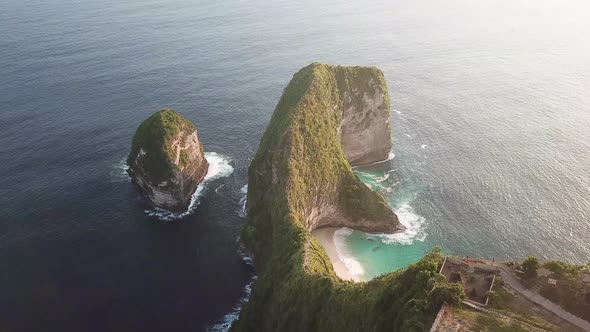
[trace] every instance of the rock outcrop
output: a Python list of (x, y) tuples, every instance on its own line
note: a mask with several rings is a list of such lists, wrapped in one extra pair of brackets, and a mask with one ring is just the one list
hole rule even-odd
[(424, 330), (424, 324), (433, 318), (435, 303), (427, 296), (428, 279), (435, 276), (443, 255), (435, 252), (406, 270), (391, 273), (365, 283), (352, 283), (337, 278), (327, 254), (310, 232), (316, 228), (329, 226), (350, 228), (375, 233), (392, 233), (403, 229), (398, 219), (381, 195), (369, 189), (353, 172), (351, 164), (367, 164), (386, 159), (390, 150), (389, 99), (383, 73), (374, 67), (341, 67), (314, 63), (295, 74), (280, 99), (249, 169), (247, 220), (241, 234), (242, 244), (253, 256), (258, 275), (249, 300), (232, 329), (238, 331), (404, 331)]
[(186, 210), (191, 200), (192, 195), (207, 173), (208, 163), (205, 158), (203, 146), (199, 141), (197, 131), (193, 124), (172, 109), (164, 109), (154, 114), (140, 124), (133, 138), (132, 148), (127, 161), (129, 167), (128, 171), (134, 181), (154, 206), (175, 212)]
[(397, 217), (381, 196), (362, 183), (352, 171), (351, 166), (369, 164), (386, 159), (391, 149), (389, 117), (389, 97), (382, 71), (375, 68), (363, 67), (345, 67), (314, 64), (297, 73), (285, 91), (263, 138), (257, 155), (250, 168), (248, 201), (253, 209), (255, 202), (270, 202), (262, 197), (256, 197), (258, 187), (264, 194), (274, 192), (274, 201), (285, 195), (297, 203), (298, 211), (306, 229), (310, 231), (322, 227), (346, 227), (372, 233), (393, 233), (403, 229)]
[[(349, 163), (353, 166), (367, 165), (382, 161), (388, 158), (392, 147), (389, 121), (390, 109), (388, 92), (384, 83), (382, 74), (378, 75), (358, 75), (346, 86), (340, 88), (343, 102), (342, 109), (342, 120), (339, 130), (342, 147)], [(347, 76), (351, 74), (340, 74)]]

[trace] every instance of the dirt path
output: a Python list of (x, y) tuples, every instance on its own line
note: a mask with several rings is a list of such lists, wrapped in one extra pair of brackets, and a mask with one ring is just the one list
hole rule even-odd
[(512, 275), (509, 268), (503, 265), (498, 265), (501, 277), (503, 278), (504, 282), (521, 295), (530, 301), (553, 313), (559, 317), (577, 326), (586, 331), (590, 331), (590, 323), (580, 318), (575, 316), (561, 308), (560, 306), (537, 294), (525, 288), (516, 277)]

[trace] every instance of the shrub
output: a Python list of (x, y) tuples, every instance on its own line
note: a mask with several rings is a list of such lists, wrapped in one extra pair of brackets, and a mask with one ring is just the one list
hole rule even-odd
[(142, 172), (149, 177), (156, 183), (163, 181), (170, 177), (172, 173), (175, 152), (171, 148), (171, 141), (177, 137), (182, 130), (191, 133), (195, 130), (194, 125), (175, 111), (171, 109), (164, 109), (155, 113), (141, 123), (134, 135), (132, 142), (132, 148), (127, 160), (129, 166), (133, 166), (141, 148), (146, 154), (141, 158), (144, 158), (142, 163), (143, 167)]
[(445, 281), (437, 283), (431, 292), (430, 297), (432, 301), (433, 306), (437, 308), (441, 306), (445, 302), (451, 305), (457, 305), (461, 303), (465, 298), (464, 288), (462, 284), (458, 283), (449, 283)]
[(530, 278), (528, 279), (534, 278), (537, 276), (537, 272), (540, 265), (539, 261), (536, 257), (530, 256), (521, 264), (522, 269), (526, 278)]
[(542, 264), (547, 269), (552, 272), (552, 276), (557, 279), (575, 279), (580, 276), (580, 272), (584, 269), (584, 265), (573, 265), (560, 261), (548, 261)]

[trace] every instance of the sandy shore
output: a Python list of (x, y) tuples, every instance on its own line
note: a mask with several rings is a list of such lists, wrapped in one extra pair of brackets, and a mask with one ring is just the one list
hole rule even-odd
[(359, 277), (351, 275), (349, 271), (343, 262), (339, 258), (334, 242), (334, 234), (337, 228), (323, 228), (312, 231), (312, 233), (321, 244), (327, 253), (332, 263), (334, 269), (337, 275), (343, 280), (362, 281)]

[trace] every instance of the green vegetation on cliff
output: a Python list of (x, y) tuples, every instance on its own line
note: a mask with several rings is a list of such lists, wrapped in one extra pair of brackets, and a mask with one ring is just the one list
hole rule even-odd
[(254, 257), (259, 277), (255, 283), (249, 302), (242, 310), (240, 318), (233, 326), (233, 331), (426, 331), (442, 302), (456, 303), (464, 296), (462, 287), (447, 283), (439, 278), (438, 270), (444, 256), (437, 249), (406, 269), (388, 274), (364, 283), (352, 283), (338, 278), (326, 253), (309, 231), (314, 227), (313, 220), (322, 209), (333, 206), (341, 213), (336, 218), (349, 218), (352, 223), (366, 221), (374, 223), (376, 232), (381, 225), (398, 220), (382, 197), (365, 186), (352, 171), (341, 146), (338, 129), (341, 122), (345, 91), (361, 91), (372, 88), (365, 83), (369, 80), (375, 80), (384, 92), (388, 110), (390, 105), (383, 75), (377, 68), (331, 66), (314, 63), (296, 73), (281, 97), (261, 142), (258, 152), (249, 169), (248, 210), (247, 222), (242, 232), (241, 240)]
[[(173, 140), (178, 138), (179, 132), (184, 131), (188, 134), (194, 132), (195, 128), (191, 122), (172, 109), (164, 109), (155, 113), (141, 123), (135, 133), (132, 143), (132, 148), (127, 161), (130, 166), (142, 148), (145, 153), (143, 164), (143, 172), (151, 178), (156, 183), (163, 181), (171, 176), (170, 172), (173, 168), (172, 164), (175, 157), (175, 151), (171, 150)], [(185, 155), (180, 156), (181, 163), (188, 159), (185, 151)]]
[(553, 286), (548, 284), (543, 278), (538, 278), (543, 285), (540, 291), (541, 295), (558, 304), (566, 310), (575, 315), (590, 322), (590, 284), (588, 281), (584, 282), (584, 278), (590, 279), (590, 264), (582, 265), (571, 264), (560, 261), (548, 261), (543, 263), (543, 267), (551, 272), (550, 277), (557, 279), (557, 284)]

